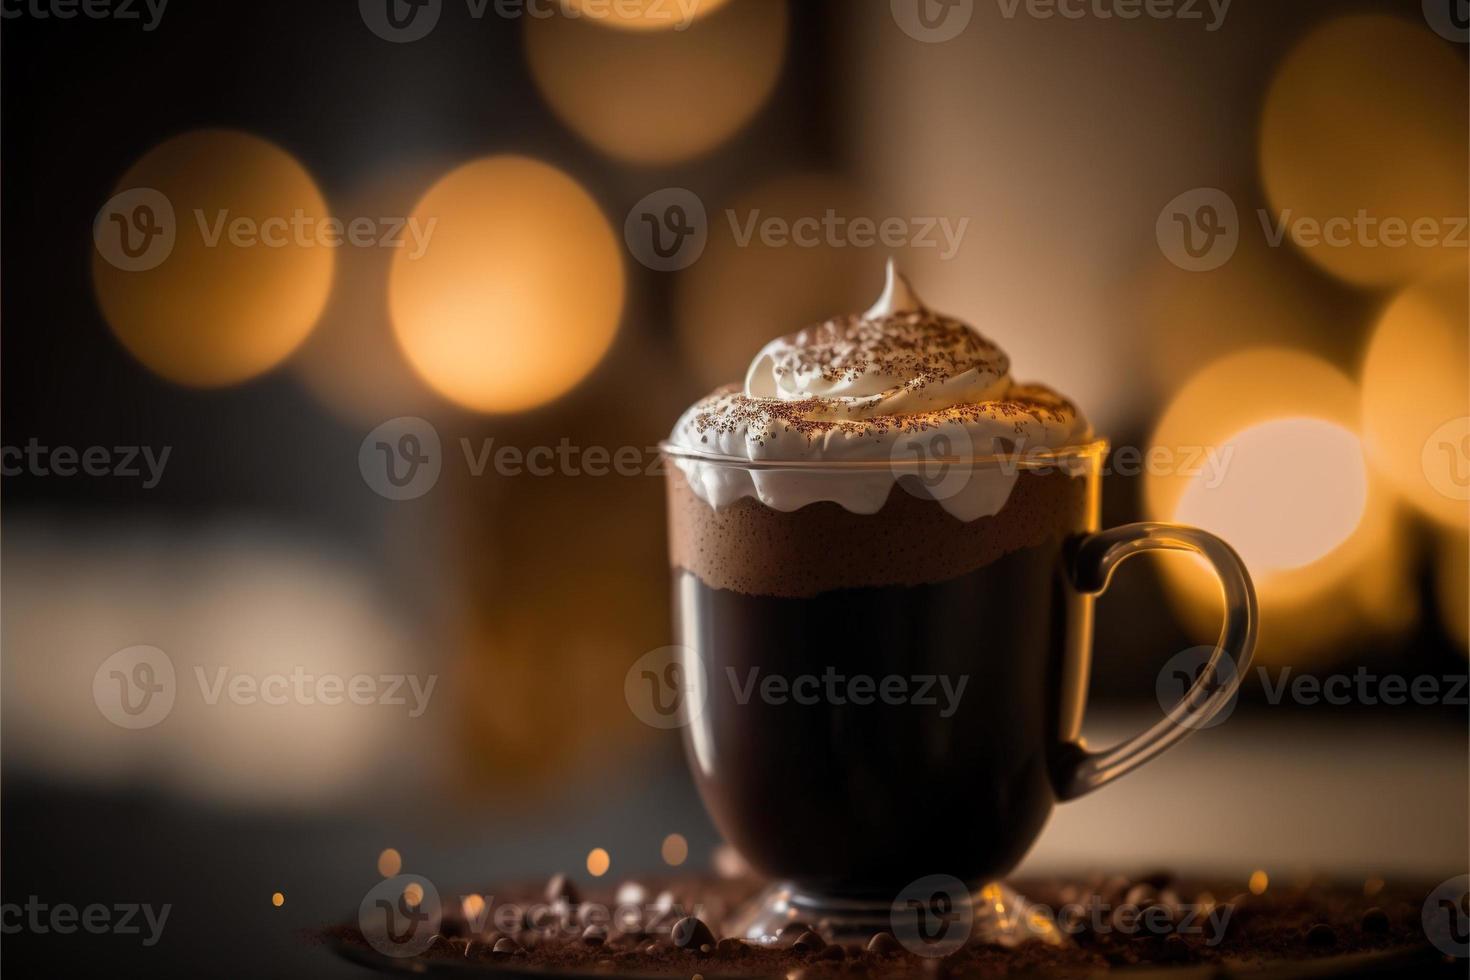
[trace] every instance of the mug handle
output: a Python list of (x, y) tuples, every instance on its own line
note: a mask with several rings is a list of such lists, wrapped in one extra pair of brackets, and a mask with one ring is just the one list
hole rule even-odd
[[(1187, 551), (1206, 559), (1220, 583), (1224, 600), (1224, 619), (1220, 635), (1209, 660), (1180, 701), (1149, 729), (1109, 749), (1091, 753), (1079, 745), (1072, 746), (1076, 753), (1064, 766), (1056, 789), (1060, 800), (1071, 800), (1090, 792), (1149, 761), (1209, 721), (1236, 695), (1254, 654), (1258, 628), (1258, 610), (1254, 588), (1244, 564), (1235, 551), (1220, 538), (1199, 529), (1175, 524), (1146, 522), (1124, 525), (1087, 536), (1076, 546), (1070, 561), (1071, 584), (1080, 592), (1097, 596), (1105, 591), (1117, 566), (1131, 556), (1150, 551)], [(1221, 674), (1222, 660), (1228, 655), (1235, 669), (1227, 674)]]

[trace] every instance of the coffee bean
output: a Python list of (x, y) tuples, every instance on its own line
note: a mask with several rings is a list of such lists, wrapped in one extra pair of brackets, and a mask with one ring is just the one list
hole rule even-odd
[(716, 945), (716, 951), (719, 955), (729, 957), (741, 957), (749, 954), (749, 947), (745, 942), (737, 938), (725, 938), (719, 940)]
[(873, 935), (866, 946), (867, 952), (877, 955), (892, 955), (904, 952), (904, 947), (891, 932), (878, 932)]
[(1374, 906), (1364, 912), (1361, 922), (1361, 927), (1364, 932), (1381, 934), (1389, 931), (1390, 921), (1385, 911), (1381, 908)]
[(826, 944), (824, 940), (815, 932), (809, 930), (802, 933), (793, 943), (791, 948), (798, 952), (813, 952), (821, 950)]
[(814, 931), (806, 922), (794, 921), (782, 927), (778, 932), (776, 946), (783, 948), (790, 948), (803, 934)]
[(676, 921), (671, 931), (671, 939), (676, 946), (684, 950), (694, 951), (705, 945), (713, 946), (716, 940), (708, 926), (697, 917), (689, 916)]
[(1166, 869), (1159, 869), (1139, 877), (1138, 882), (1148, 885), (1156, 890), (1161, 891), (1173, 884), (1176, 877), (1174, 873)]
[(558, 873), (549, 880), (546, 888), (545, 895), (547, 902), (554, 905), (561, 903), (569, 905), (577, 905), (580, 900), (579, 892), (572, 880), (566, 874)]
[(1176, 963), (1188, 960), (1192, 954), (1187, 943), (1179, 934), (1172, 934), (1165, 937), (1160, 949), (1160, 958), (1166, 962)]
[(1306, 933), (1306, 939), (1309, 944), (1316, 947), (1329, 947), (1336, 944), (1336, 936), (1332, 927), (1324, 923), (1317, 923), (1309, 928)]
[(524, 953), (524, 948), (514, 940), (507, 938), (502, 938), (493, 945), (492, 953), (497, 957), (507, 957)]
[(1124, 903), (1142, 907), (1157, 901), (1158, 893), (1154, 887), (1148, 884), (1136, 884), (1125, 893)]
[(581, 933), (581, 940), (585, 945), (594, 946), (602, 946), (607, 940), (607, 931), (605, 927), (598, 925), (590, 925)]

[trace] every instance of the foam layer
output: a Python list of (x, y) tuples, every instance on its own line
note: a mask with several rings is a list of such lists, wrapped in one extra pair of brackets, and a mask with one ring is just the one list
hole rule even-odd
[[(845, 460), (885, 461), (891, 466), (836, 479), (819, 472), (746, 470), (683, 458), (677, 461), (693, 492), (717, 509), (749, 497), (779, 511), (792, 511), (823, 500), (864, 515), (881, 509), (896, 479), (934, 458), (1003, 455), (1067, 447), (1090, 441), (1091, 429), (1073, 404), (1047, 387), (1013, 382), (1006, 353), (962, 321), (927, 310), (891, 264), (883, 298), (864, 314), (839, 316), (768, 343), (751, 363), (743, 388), (721, 388), (689, 408), (676, 424), (670, 442), (687, 450), (754, 461), (821, 462)], [(933, 497), (953, 516), (965, 522), (994, 514), (1006, 503), (1016, 472), (992, 468), (975, 471), (962, 483), (938, 481)]]

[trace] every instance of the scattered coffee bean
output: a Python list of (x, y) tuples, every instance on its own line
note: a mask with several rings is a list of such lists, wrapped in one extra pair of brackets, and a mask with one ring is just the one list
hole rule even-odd
[(821, 950), (826, 944), (824, 940), (814, 931), (808, 930), (796, 938), (791, 948), (799, 952), (813, 952)]
[(719, 955), (727, 957), (740, 957), (746, 955), (749, 951), (749, 947), (744, 941), (733, 937), (719, 940), (716, 945), (716, 951)]
[(781, 928), (778, 932), (776, 946), (783, 948), (790, 948), (803, 934), (814, 931), (806, 922), (794, 921)]
[(597, 925), (590, 925), (581, 933), (581, 940), (585, 945), (594, 946), (601, 946), (606, 943), (608, 934), (605, 927)]
[(545, 895), (547, 902), (554, 905), (561, 903), (569, 905), (577, 905), (580, 900), (578, 889), (567, 875), (558, 873), (549, 880), (546, 888)]
[(1389, 931), (1390, 921), (1385, 911), (1381, 908), (1374, 906), (1364, 912), (1361, 922), (1361, 927), (1364, 932), (1381, 934)]
[(1336, 936), (1332, 927), (1324, 923), (1317, 923), (1309, 928), (1306, 933), (1306, 939), (1309, 944), (1316, 947), (1329, 947), (1336, 944)]
[(493, 954), (498, 957), (506, 957), (523, 954), (524, 950), (522, 946), (514, 940), (507, 938), (502, 938), (495, 943), (492, 950)]
[(1188, 943), (1178, 934), (1167, 935), (1160, 947), (1160, 958), (1167, 962), (1176, 963), (1183, 962), (1189, 959), (1191, 955)]
[(1154, 887), (1148, 884), (1136, 884), (1125, 893), (1124, 903), (1142, 907), (1158, 900), (1158, 892)]
[(868, 952), (877, 955), (893, 955), (903, 952), (904, 948), (891, 932), (879, 932), (874, 934), (868, 943), (866, 948)]
[(705, 945), (713, 946), (716, 940), (708, 926), (697, 917), (689, 916), (676, 921), (671, 931), (671, 939), (676, 946), (684, 950), (694, 951)]

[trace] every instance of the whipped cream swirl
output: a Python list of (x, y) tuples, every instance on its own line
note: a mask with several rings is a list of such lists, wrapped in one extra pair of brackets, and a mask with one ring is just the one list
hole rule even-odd
[[(960, 459), (1060, 448), (1091, 441), (1091, 429), (1072, 403), (1046, 387), (1013, 382), (1006, 353), (964, 322), (928, 310), (890, 261), (884, 295), (864, 314), (839, 316), (769, 342), (752, 361), (743, 387), (722, 388), (691, 406), (677, 422), (670, 443), (697, 452), (752, 461), (820, 462), (857, 459), (894, 462), (895, 466), (858, 473), (792, 469), (754, 470), (684, 458), (677, 459), (695, 493), (717, 508), (749, 495), (776, 509), (790, 511), (820, 500), (831, 500), (859, 514), (880, 510), (897, 478), (914, 473), (915, 460)], [(1005, 503), (1018, 471), (1014, 467), (957, 467), (947, 478), (918, 482), (955, 517), (966, 521), (996, 513)]]

